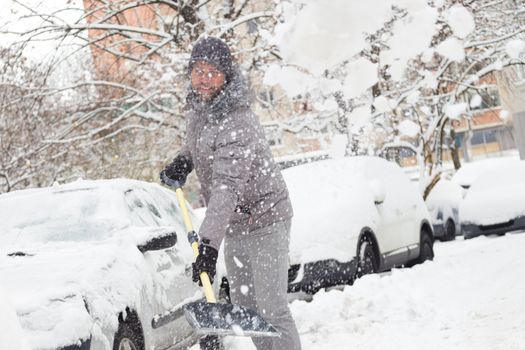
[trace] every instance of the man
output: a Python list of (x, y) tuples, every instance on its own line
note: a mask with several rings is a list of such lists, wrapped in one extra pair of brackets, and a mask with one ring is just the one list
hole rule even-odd
[(208, 37), (197, 42), (192, 51), (189, 67), (191, 85), (187, 98), (187, 132), (185, 144), (175, 159), (163, 171), (169, 178), (184, 183), (188, 175), (194, 168), (201, 184), (202, 193), (207, 205), (206, 215), (200, 228), (199, 256), (193, 266), (193, 279), (197, 282), (201, 272), (206, 271), (212, 279), (215, 274), (218, 250), (224, 238), (224, 252), (232, 302), (256, 310), (283, 335), (275, 338), (252, 338), (257, 350), (297, 350), (301, 348), (298, 333), (287, 303), (287, 278), (289, 234), (293, 212), (285, 183), (278, 168), (273, 160), (262, 128), (257, 118), (250, 109), (249, 90), (243, 77), (233, 61), (228, 46), (219, 39)]

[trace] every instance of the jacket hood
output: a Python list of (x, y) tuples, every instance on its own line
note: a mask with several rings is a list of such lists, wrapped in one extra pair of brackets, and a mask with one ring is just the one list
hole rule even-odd
[(187, 108), (192, 111), (202, 114), (207, 114), (211, 119), (219, 120), (234, 110), (241, 107), (249, 107), (251, 102), (251, 95), (249, 85), (247, 81), (242, 74), (238, 67), (235, 67), (232, 78), (223, 88), (218, 95), (213, 98), (209, 101), (201, 101), (197, 94), (190, 85), (187, 97)]

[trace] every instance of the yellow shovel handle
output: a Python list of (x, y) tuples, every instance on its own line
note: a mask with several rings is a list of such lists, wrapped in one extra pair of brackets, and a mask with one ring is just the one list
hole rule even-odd
[[(177, 199), (182, 212), (183, 219), (187, 232), (189, 233), (194, 231), (190, 216), (186, 204), (183, 191), (182, 191), (181, 187), (177, 187), (175, 192), (176, 192)], [(210, 303), (216, 303), (216, 300), (208, 274), (205, 272), (200, 273), (200, 278), (202, 285), (206, 300)], [(199, 254), (199, 246), (198, 242), (193, 242), (191, 245), (196, 258)]]

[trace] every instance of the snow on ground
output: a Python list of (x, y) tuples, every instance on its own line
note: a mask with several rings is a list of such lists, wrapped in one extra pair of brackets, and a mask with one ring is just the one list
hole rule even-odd
[[(295, 301), (291, 304), (291, 309), (298, 326), (304, 350), (333, 349), (354, 349), (381, 350), (401, 348), (405, 349), (518, 350), (525, 350), (525, 283), (520, 266), (525, 266), (525, 232), (498, 237), (481, 237), (465, 241), (461, 239), (451, 242), (435, 244), (435, 260), (409, 269), (397, 269), (383, 275), (369, 275), (357, 281), (354, 285), (343, 290), (333, 290), (316, 294), (311, 302)], [(229, 338), (227, 342), (227, 350), (255, 350), (249, 339)]]

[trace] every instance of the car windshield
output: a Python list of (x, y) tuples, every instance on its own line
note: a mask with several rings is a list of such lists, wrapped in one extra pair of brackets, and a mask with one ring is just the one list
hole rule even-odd
[(118, 206), (118, 196), (108, 194), (115, 191), (104, 191), (92, 188), (61, 190), (46, 189), (38, 191), (31, 191), (10, 196), (0, 197), (0, 236), (3, 244), (38, 243), (70, 241), (96, 241), (104, 239), (110, 236), (112, 231), (130, 224), (126, 219), (129, 215), (124, 215), (118, 210), (123, 210), (126, 206), (124, 202)]

